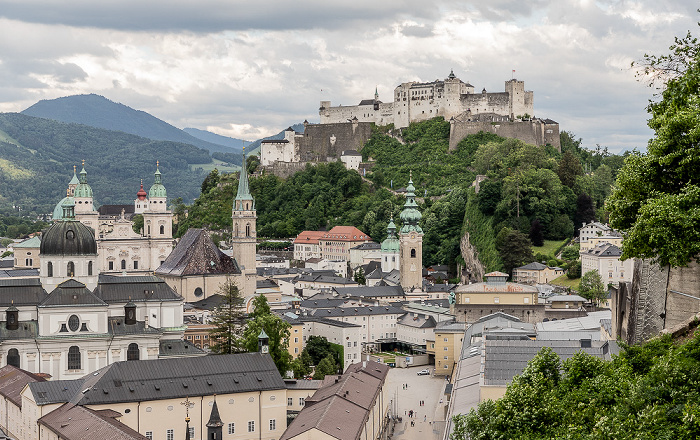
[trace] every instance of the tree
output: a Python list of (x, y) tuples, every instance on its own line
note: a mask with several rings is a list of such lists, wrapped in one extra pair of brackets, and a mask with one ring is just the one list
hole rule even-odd
[(132, 229), (135, 233), (140, 234), (144, 233), (143, 232), (144, 222), (143, 215), (141, 214), (135, 214), (132, 218)]
[(240, 342), (243, 326), (243, 308), (244, 300), (241, 295), (238, 288), (232, 279), (227, 277), (226, 281), (220, 287), (218, 293), (224, 296), (223, 300), (213, 312), (210, 321), (213, 326), (209, 333), (210, 337), (210, 349), (213, 353), (220, 354), (227, 354), (241, 351)]
[(503, 228), (496, 237), (496, 247), (502, 259), (505, 271), (510, 275), (513, 269), (527, 263), (534, 261), (534, 258), (530, 241), (524, 234), (519, 231), (508, 228)]
[(651, 102), (647, 108), (651, 116), (648, 124), (655, 132), (654, 138), (649, 141), (646, 153), (636, 153), (629, 155), (618, 175), (615, 187), (607, 202), (611, 225), (625, 234), (622, 258), (648, 258), (662, 265), (685, 266), (700, 253), (700, 185), (700, 133), (697, 122), (700, 118), (700, 47), (696, 39), (689, 34), (685, 38), (677, 39), (669, 55), (655, 56), (646, 56), (642, 64), (644, 74), (653, 81), (667, 81), (659, 102)]
[(529, 236), (533, 246), (540, 247), (544, 245), (544, 239), (541, 222), (536, 218), (531, 224)]
[(356, 272), (353, 278), (353, 280), (359, 284), (360, 285), (364, 285), (366, 284), (366, 280), (364, 270), (361, 266)]
[(250, 352), (254, 352), (258, 351), (258, 338), (262, 330), (268, 335), (269, 353), (282, 376), (285, 377), (290, 369), (292, 358), (288, 351), (288, 347), (291, 325), (280, 317), (271, 313), (269, 306), (264, 295), (260, 295), (254, 301), (255, 308), (253, 312), (249, 314), (249, 318), (246, 324), (241, 341), (241, 348), (246, 351)]
[(568, 150), (564, 152), (564, 153), (557, 169), (557, 174), (561, 181), (561, 183), (571, 188), (574, 184), (576, 180), (576, 177), (583, 174), (583, 169), (579, 160), (572, 151)]
[(301, 355), (295, 359), (291, 363), (291, 368), (293, 372), (295, 378), (299, 379), (307, 377), (311, 372), (311, 367), (312, 363), (311, 358), (306, 351), (302, 351)]
[(206, 194), (212, 189), (216, 187), (220, 180), (219, 170), (215, 168), (215, 169), (211, 171), (203, 181), (201, 185), (201, 193)]
[(316, 366), (315, 373), (314, 371), (313, 379), (317, 380), (321, 380), (327, 375), (333, 374), (337, 374), (338, 368), (332, 355), (328, 355), (328, 356), (322, 359)]
[(574, 261), (579, 259), (580, 253), (579, 254), (580, 249), (580, 245), (569, 245), (564, 248), (561, 253), (561, 258), (567, 261)]
[(256, 155), (251, 155), (246, 157), (246, 168), (248, 173), (254, 173), (257, 169), (260, 164), (260, 160), (258, 156)]
[(336, 352), (333, 348), (332, 344), (324, 337), (320, 336), (311, 335), (308, 339), (305, 347), (302, 353), (306, 353), (309, 355), (312, 365), (318, 365), (325, 357), (329, 356), (336, 357)]
[(253, 299), (252, 306), (252, 311), (249, 315), (249, 319), (255, 319), (260, 316), (265, 316), (270, 315), (271, 309), (269, 305), (266, 297), (262, 294)]
[(589, 195), (585, 193), (581, 193), (577, 198), (576, 204), (577, 208), (575, 218), (575, 230), (577, 235), (580, 228), (581, 228), (583, 224), (595, 220), (596, 216), (596, 212), (594, 204), (592, 199)]
[(579, 294), (583, 297), (597, 304), (606, 298), (606, 291), (599, 273), (594, 270), (592, 270), (585, 273), (581, 278), (579, 289)]
[(571, 262), (568, 266), (567, 273), (567, 278), (572, 279), (580, 278), (581, 276), (581, 262), (578, 260), (576, 260)]

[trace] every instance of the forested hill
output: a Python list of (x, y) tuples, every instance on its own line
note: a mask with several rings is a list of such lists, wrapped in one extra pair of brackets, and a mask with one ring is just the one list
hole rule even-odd
[(125, 105), (114, 102), (102, 96), (94, 94), (88, 94), (63, 97), (51, 100), (42, 100), (24, 110), (22, 114), (64, 122), (82, 124), (98, 128), (128, 133), (154, 140), (165, 140), (189, 144), (215, 152), (240, 153), (241, 148), (233, 148), (218, 143), (208, 142), (192, 135), (157, 118), (146, 112), (134, 109)]
[[(344, 225), (353, 225), (368, 233), (378, 242), (385, 238), (387, 225), (391, 217), (398, 223), (404, 199), (390, 190), (406, 186), (411, 171), (422, 215), (421, 226), (424, 231), (424, 265), (447, 264), (454, 268), (460, 260), (460, 238), (468, 232), (482, 262), (488, 270), (507, 270), (535, 259), (529, 238), (559, 240), (572, 237), (575, 223), (604, 218), (603, 201), (609, 192), (615, 173), (622, 163), (622, 157), (609, 154), (603, 149), (595, 151), (586, 150), (567, 131), (562, 134), (563, 154), (550, 147), (541, 147), (484, 133), (470, 136), (461, 142), (455, 151), (449, 151), (449, 123), (442, 118), (435, 118), (390, 134), (378, 127), (362, 150), (363, 159), (376, 161), (365, 182), (355, 171), (347, 171), (341, 163), (310, 165), (285, 181), (269, 174), (252, 178), (250, 184), (258, 211), (258, 236), (263, 237), (293, 237), (302, 231)], [(230, 226), (231, 199), (235, 196), (237, 176), (211, 173), (202, 185), (202, 194), (189, 208), (189, 217), (180, 224), (179, 236), (189, 227), (204, 227), (221, 230), (224, 237)], [(472, 183), (477, 174), (488, 176), (478, 196), (474, 193)], [(525, 249), (507, 248), (512, 243), (520, 243)], [(585, 174), (581, 163), (590, 171)]]
[(0, 117), (0, 213), (13, 213), (12, 205), (20, 206), (23, 214), (52, 212), (54, 205), (63, 198), (75, 164), (80, 171), (81, 160), (85, 160), (88, 180), (94, 192), (96, 205), (133, 202), (141, 178), (146, 189), (152, 184), (156, 161), (160, 160), (163, 182), (171, 198), (181, 197), (186, 201), (192, 201), (199, 193), (201, 183), (206, 175), (202, 170), (191, 170), (189, 165), (211, 163), (209, 152), (191, 145), (169, 141), (157, 141), (117, 131), (113, 131), (75, 124), (67, 124), (47, 119), (38, 118), (16, 113), (2, 113)]
[(251, 141), (224, 136), (206, 130), (202, 130), (194, 128), (184, 128), (183, 131), (197, 138), (208, 142), (222, 145), (231, 148), (232, 150), (239, 151), (243, 148), (251, 144)]

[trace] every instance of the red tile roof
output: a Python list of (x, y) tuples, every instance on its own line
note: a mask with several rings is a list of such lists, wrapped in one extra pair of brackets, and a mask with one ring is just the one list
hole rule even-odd
[(294, 241), (294, 244), (318, 244), (319, 240), (327, 231), (303, 231), (298, 235)]

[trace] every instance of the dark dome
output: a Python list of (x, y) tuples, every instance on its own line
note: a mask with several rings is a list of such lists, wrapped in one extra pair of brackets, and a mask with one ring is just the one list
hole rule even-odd
[(97, 254), (97, 246), (94, 234), (93, 229), (78, 221), (59, 221), (52, 225), (43, 233), (40, 248), (40, 254), (45, 255), (92, 255)]

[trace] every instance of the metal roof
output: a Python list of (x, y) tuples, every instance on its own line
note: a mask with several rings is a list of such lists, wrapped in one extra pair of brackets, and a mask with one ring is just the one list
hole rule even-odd
[[(0, 279), (3, 278), (32, 277), (39, 277), (39, 270), (35, 268), (30, 269), (20, 269), (0, 270)], [(8, 267), (13, 267), (13, 263), (11, 260)]]
[(271, 357), (267, 354), (255, 353), (236, 354), (153, 360), (127, 361), (114, 363), (91, 375), (86, 376), (85, 389), (78, 398), (79, 404), (100, 404), (180, 398), (188, 396), (203, 396), (207, 395), (285, 389), (285, 385)]
[(207, 354), (205, 352), (186, 340), (172, 340), (159, 340), (159, 358), (172, 357), (201, 356)]
[(38, 248), (40, 247), (41, 241), (40, 236), (36, 235), (35, 236), (25, 240), (19, 243), (14, 244), (12, 248)]
[(193, 228), (188, 230), (162, 264), (155, 272), (157, 274), (173, 276), (205, 275), (214, 274), (240, 274), (241, 272), (236, 261), (221, 251), (213, 242), (207, 232), (202, 229)]
[(96, 296), (83, 284), (73, 279), (70, 279), (58, 285), (39, 305), (39, 307), (75, 306), (106, 306), (106, 303)]
[(0, 279), (0, 307), (6, 308), (13, 304), (16, 306), (30, 305), (35, 306), (45, 299), (47, 295), (38, 278), (16, 279)]
[(333, 289), (341, 296), (368, 297), (405, 297), (405, 293), (400, 286), (375, 286), (371, 287), (365, 286), (355, 287), (337, 288)]
[(27, 371), (15, 367), (10, 365), (6, 365), (0, 369), (0, 394), (11, 401), (16, 406), (21, 408), (22, 404), (21, 392), (28, 383), (45, 381), (45, 379)]
[(8, 330), (6, 325), (0, 325), (0, 341), (12, 340), (31, 339), (38, 337), (38, 323), (34, 319), (29, 321), (20, 321), (19, 325), (17, 330)]
[(68, 402), (73, 397), (83, 389), (84, 378), (71, 380), (54, 380), (42, 382), (37, 382), (29, 383), (29, 389), (37, 405), (43, 405)]
[(399, 308), (392, 306), (374, 306), (370, 307), (344, 307), (329, 309), (316, 309), (311, 312), (312, 316), (321, 317), (361, 316), (391, 314), (401, 315), (405, 313), (405, 311)]
[(150, 326), (146, 326), (144, 321), (138, 321), (134, 324), (125, 325), (124, 317), (120, 316), (108, 317), (108, 330), (111, 335), (132, 335), (155, 334), (161, 334), (161, 331)]

